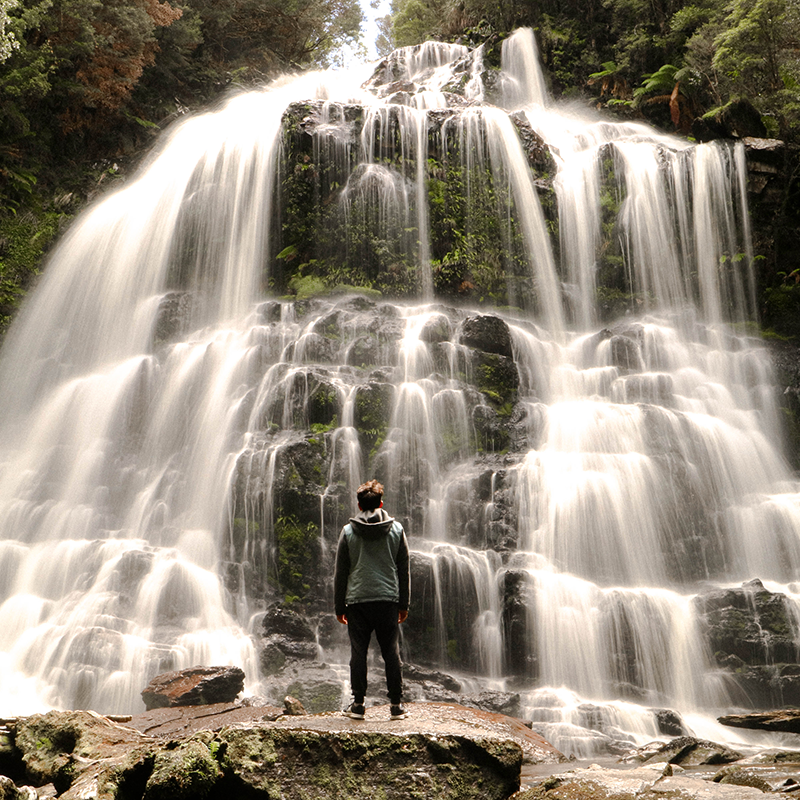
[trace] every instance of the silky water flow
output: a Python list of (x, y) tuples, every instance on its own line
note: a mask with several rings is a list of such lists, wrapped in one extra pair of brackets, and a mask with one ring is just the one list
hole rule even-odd
[[(270, 583), (260, 598), (245, 590), (248, 573), (275, 570), (276, 475), (282, 452), (308, 438), (310, 376), (323, 372), (332, 391), (337, 423), (318, 437), (328, 456), (319, 499), (321, 547), (330, 555), (340, 522), (325, 510), (331, 486), (348, 498), (368, 472), (385, 480), (394, 512), (409, 517), (413, 559), (430, 575), (430, 652), (415, 655), (446, 670), (454, 620), (473, 662), (465, 686), (520, 691), (525, 716), (565, 753), (592, 755), (598, 734), (585, 723), (587, 703), (633, 742), (657, 736), (650, 706), (676, 709), (698, 736), (741, 741), (712, 720), (732, 702), (700, 639), (691, 600), (700, 584), (730, 586), (757, 577), (800, 610), (800, 518), (797, 486), (782, 457), (770, 362), (762, 348), (733, 325), (755, 316), (742, 148), (712, 143), (693, 146), (638, 124), (589, 119), (548, 99), (531, 31), (522, 30), (504, 44), (502, 70), (488, 93), (481, 50), (433, 43), (396, 52), (390, 62), (407, 96), (380, 97), (365, 68), (285, 79), (176, 126), (135, 180), (88, 211), (64, 238), (7, 337), (0, 362), (5, 407), (0, 438), (0, 712), (13, 715), (51, 708), (91, 708), (108, 714), (141, 711), (140, 691), (156, 673), (199, 664), (235, 664), (245, 668), (248, 692), (263, 689), (255, 642)], [(535, 307), (519, 310), (530, 293), (509, 282), (508, 311), (482, 310), (505, 318), (520, 382), (515, 410), (526, 445), (492, 462), (476, 444), (475, 415), (488, 401), (475, 387), (460, 327), (473, 310), (434, 306), (427, 168), (430, 120), (445, 110), (438, 146), (465, 175), (487, 174), (508, 200), (497, 222), (510, 231), (509, 207), (522, 240), (523, 284), (537, 287)], [(268, 300), (263, 288), (274, 269), (282, 118), (290, 102), (316, 102), (315, 159), (323, 150), (349, 174), (338, 200), (346, 225), (367, 225), (399, 243), (416, 267), (418, 305), (352, 298), (317, 300), (301, 313), (290, 300)], [(609, 200), (604, 172), (613, 163), (617, 222), (630, 288), (640, 304), (624, 323), (637, 331), (621, 368), (614, 338), (601, 336), (596, 302), (598, 251)], [(505, 548), (482, 547), (451, 523), (486, 463), (499, 465), (516, 530)], [(369, 452), (355, 425), (356, 402), (369, 372), (351, 365), (366, 332), (381, 329), (369, 358), (391, 390), (384, 435)], [(560, 234), (557, 251), (511, 111), (545, 140), (557, 165), (554, 185)], [(526, 601), (520, 658), (536, 664), (536, 676), (510, 682), (502, 590), (511, 574)], [(184, 309), (184, 334), (157, 342), (165, 308)], [(458, 107), (444, 90), (458, 70), (466, 89)], [(349, 136), (354, 105), (363, 111), (360, 135)], [(497, 516), (492, 490), (478, 528)], [(233, 558), (229, 536), (234, 514), (240, 529)], [(635, 685), (639, 700), (622, 699), (620, 684)], [(623, 638), (635, 663), (619, 666)], [(325, 660), (344, 662), (344, 648), (332, 648)], [(258, 501), (233, 509), (235, 492)], [(401, 150), (400, 169), (383, 156)]]

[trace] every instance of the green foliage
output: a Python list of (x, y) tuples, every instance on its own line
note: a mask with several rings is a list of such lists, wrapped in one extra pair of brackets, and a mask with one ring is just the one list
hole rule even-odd
[(634, 90), (634, 101), (640, 101), (644, 97), (653, 93), (662, 94), (667, 94), (671, 93), (676, 82), (676, 75), (678, 72), (678, 68), (669, 64), (664, 64), (657, 72), (643, 75), (644, 80), (641, 86)]
[(10, 56), (13, 51), (19, 47), (19, 42), (10, 26), (9, 12), (14, 9), (19, 5), (19, 0), (0, 0), (0, 64)]
[(21, 215), (7, 215), (0, 218), (0, 332), (6, 328), (24, 295), (27, 285), (38, 272), (38, 268), (44, 254), (58, 232), (60, 224), (64, 217), (61, 213), (53, 212), (38, 215), (28, 212)]
[(319, 527), (311, 522), (302, 525), (294, 515), (278, 517), (274, 525), (277, 553), (276, 576), (279, 587), (286, 595), (286, 602), (304, 601), (311, 588), (307, 577), (313, 574), (316, 561), (315, 555), (319, 538)]
[(0, 141), (0, 209), (34, 206), (63, 185), (85, 197), (96, 188), (85, 183), (86, 166), (111, 156), (118, 161), (134, 155), (138, 148), (148, 146), (164, 120), (194, 104), (209, 102), (235, 80), (244, 83), (260, 82), (290, 68), (331, 63), (342, 44), (357, 44), (363, 14), (357, 0), (87, 0), (0, 0)]

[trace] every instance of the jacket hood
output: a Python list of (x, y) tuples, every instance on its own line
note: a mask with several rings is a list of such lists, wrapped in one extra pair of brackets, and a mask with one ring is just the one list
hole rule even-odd
[(377, 539), (388, 534), (395, 519), (381, 508), (372, 510), (366, 511), (361, 511), (354, 517), (350, 518), (350, 523), (355, 534), (368, 540)]

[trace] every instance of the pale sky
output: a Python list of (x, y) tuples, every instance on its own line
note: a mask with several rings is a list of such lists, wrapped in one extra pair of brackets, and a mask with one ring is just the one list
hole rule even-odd
[[(378, 55), (374, 44), (379, 32), (375, 21), (377, 17), (384, 16), (391, 11), (391, 0), (381, 0), (377, 9), (371, 8), (370, 0), (359, 0), (364, 17), (364, 22), (362, 23), (363, 43), (367, 50), (367, 62), (377, 61)], [(340, 50), (342, 66), (346, 68), (352, 67), (364, 61), (363, 56), (357, 54), (348, 46), (343, 46)]]
[(378, 57), (375, 49), (375, 40), (378, 35), (378, 30), (375, 20), (377, 17), (384, 16), (390, 12), (390, 0), (381, 0), (379, 7), (376, 9), (370, 8), (370, 0), (360, 0), (365, 19), (363, 27), (364, 34), (364, 42), (368, 50), (369, 57), (372, 61)]

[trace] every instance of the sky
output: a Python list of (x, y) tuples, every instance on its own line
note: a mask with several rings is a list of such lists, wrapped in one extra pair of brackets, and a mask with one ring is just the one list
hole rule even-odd
[(365, 19), (363, 27), (364, 34), (364, 42), (368, 50), (370, 60), (377, 60), (377, 53), (375, 47), (375, 40), (378, 35), (378, 28), (375, 21), (377, 17), (384, 16), (390, 12), (390, 0), (381, 0), (379, 7), (376, 9), (370, 8), (370, 0), (360, 0)]

